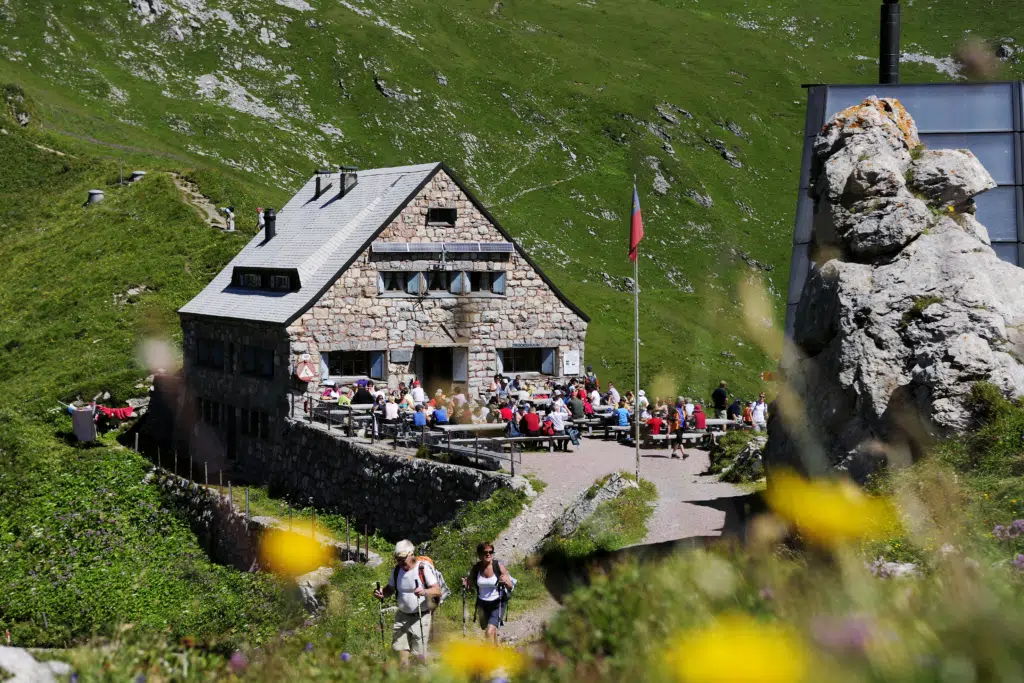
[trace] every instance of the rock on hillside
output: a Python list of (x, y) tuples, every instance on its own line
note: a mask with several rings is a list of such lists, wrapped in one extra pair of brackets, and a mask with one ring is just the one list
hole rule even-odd
[(976, 220), (973, 197), (996, 185), (979, 161), (968, 150), (922, 150), (913, 121), (897, 100), (871, 98), (832, 117), (814, 143), (819, 168), (815, 182), (818, 253), (835, 255), (808, 276), (797, 313), (794, 337), (796, 353), (789, 365), (787, 379), (803, 405), (804, 416), (785, 414), (772, 421), (765, 459), (770, 465), (789, 464), (804, 470), (821, 470), (821, 450), (828, 466), (849, 469), (858, 479), (875, 468), (884, 454), (879, 442), (909, 447), (912, 454), (923, 439), (965, 430), (970, 422), (963, 401), (974, 382), (989, 380), (1009, 396), (1024, 394), (1024, 367), (1018, 361), (1024, 323), (1024, 270), (1000, 260), (992, 250), (985, 227)]

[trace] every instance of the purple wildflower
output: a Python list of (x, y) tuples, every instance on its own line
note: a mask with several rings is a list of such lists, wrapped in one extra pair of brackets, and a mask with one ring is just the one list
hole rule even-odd
[(766, 601), (770, 601), (774, 599), (774, 592), (772, 588), (768, 587), (760, 588), (759, 594), (760, 598)]
[(1003, 525), (995, 525), (992, 532), (994, 537), (998, 540), (1007, 540), (1008, 536), (1006, 529)]
[(1024, 571), (1024, 554), (1018, 554), (1013, 561), (1013, 566), (1019, 570)]
[(823, 648), (836, 652), (863, 653), (873, 634), (874, 626), (872, 622), (862, 617), (851, 617), (840, 619), (825, 617), (818, 617), (813, 620), (813, 637)]
[(145, 674), (140, 674), (138, 675), (137, 675), (135, 679), (134, 678), (135, 683), (144, 683), (146, 682), (146, 678)]
[(342, 652), (339, 656), (340, 660), (344, 662), (349, 662), (351, 659), (351, 655), (347, 652)]
[(232, 655), (229, 662), (229, 668), (235, 673), (240, 673), (246, 669), (248, 664), (246, 656), (240, 651), (235, 651)]
[(305, 649), (306, 652), (311, 652), (314, 648), (313, 643), (311, 642), (307, 642)]
[(70, 676), (69, 679), (69, 683), (79, 683), (79, 675), (77, 672), (73, 672)]

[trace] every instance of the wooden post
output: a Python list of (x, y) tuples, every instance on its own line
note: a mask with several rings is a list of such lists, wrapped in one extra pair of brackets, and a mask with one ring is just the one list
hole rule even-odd
[(245, 488), (245, 520), (247, 524), (250, 518), (249, 505), (249, 488), (247, 485)]
[(191, 455), (189, 457), (189, 482), (191, 483), (193, 479), (193, 459)]
[(134, 445), (134, 449), (137, 454), (139, 451), (139, 434), (137, 431), (135, 434)]
[(348, 409), (347, 418), (347, 436), (352, 437), (353, 433), (352, 423), (353, 411), (350, 403), (347, 408)]
[(229, 504), (230, 504), (232, 508), (232, 513), (233, 511), (233, 502), (232, 485), (229, 479), (228, 486)]
[(346, 559), (351, 559), (351, 547), (350, 524), (349, 520), (346, 516)]
[(208, 461), (204, 461), (204, 487), (209, 485), (208, 484)]
[[(364, 525), (364, 534), (365, 552), (365, 556), (368, 560), (369, 552), (369, 544), (368, 525)], [(357, 555), (357, 561), (358, 559), (358, 553)]]
[(174, 473), (176, 477), (177, 475), (178, 461), (178, 453), (176, 449), (174, 451)]
[(223, 489), (223, 471), (222, 469), (218, 472), (219, 480), (219, 487)]

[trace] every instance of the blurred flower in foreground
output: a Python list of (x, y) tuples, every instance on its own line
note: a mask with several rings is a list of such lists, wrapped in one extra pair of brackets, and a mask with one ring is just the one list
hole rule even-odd
[(797, 683), (804, 679), (808, 666), (809, 656), (804, 642), (789, 629), (776, 624), (762, 623), (744, 615), (730, 615), (721, 617), (708, 626), (683, 634), (678, 644), (671, 648), (665, 657), (674, 677), (685, 683)]
[(260, 550), (262, 564), (274, 572), (288, 576), (298, 576), (314, 570), (321, 566), (329, 564), (331, 560), (330, 548), (314, 539), (312, 530), (307, 523), (304, 531), (298, 522), (292, 530), (273, 528), (264, 533)]
[(445, 666), (456, 675), (469, 679), (477, 679), (499, 673), (508, 676), (516, 674), (526, 665), (521, 654), (509, 648), (497, 647), (481, 642), (475, 642), (464, 640), (455, 640), (448, 643), (441, 651), (441, 658)]
[(839, 619), (828, 617), (816, 617), (812, 623), (812, 633), (814, 640), (826, 649), (839, 653), (865, 653), (870, 640), (874, 637), (875, 629), (875, 624), (866, 617), (856, 616)]
[(782, 471), (772, 475), (766, 495), (769, 504), (776, 513), (794, 524), (807, 540), (825, 546), (837, 546), (849, 541), (877, 538), (890, 534), (897, 528), (897, 515), (891, 502), (884, 498), (869, 496), (854, 484), (845, 481), (807, 480), (791, 472)]

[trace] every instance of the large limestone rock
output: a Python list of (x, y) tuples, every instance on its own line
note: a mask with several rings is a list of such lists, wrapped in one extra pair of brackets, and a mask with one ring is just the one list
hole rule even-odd
[[(799, 401), (780, 407), (771, 423), (765, 457), (768, 465), (789, 464), (801, 469), (846, 468), (858, 477), (877, 467), (883, 443), (907, 445), (912, 453), (926, 439), (968, 429), (970, 424), (963, 402), (973, 383), (987, 379), (1011, 397), (1024, 394), (1024, 349), (1019, 351), (1024, 327), (1024, 271), (999, 259), (990, 247), (987, 231), (974, 217), (973, 196), (996, 185), (972, 153), (952, 150), (920, 151), (914, 124), (897, 101), (872, 98), (837, 115), (826, 125), (815, 144), (819, 171), (816, 184), (818, 214), (829, 218), (816, 233), (818, 252), (836, 255), (811, 271), (798, 307), (793, 340), (797, 351), (789, 363), (786, 381)], [(846, 157), (850, 149), (858, 150), (855, 162)]]

